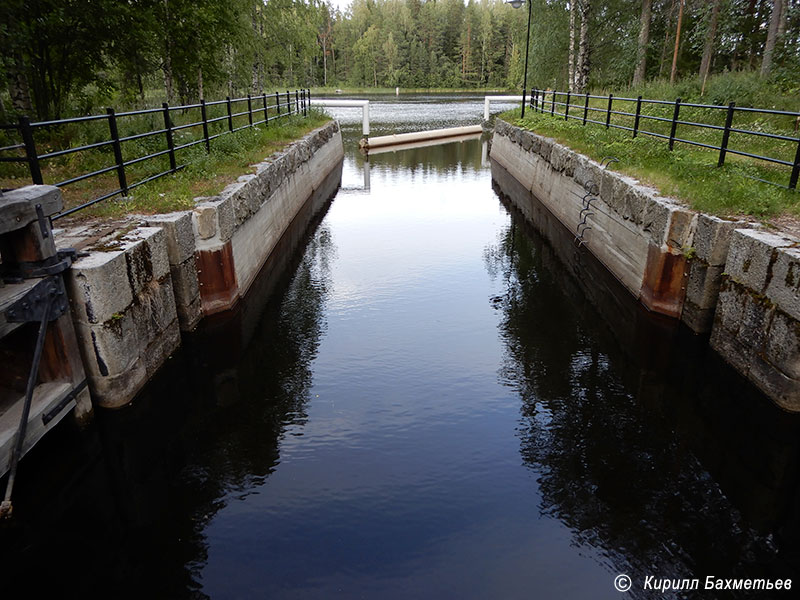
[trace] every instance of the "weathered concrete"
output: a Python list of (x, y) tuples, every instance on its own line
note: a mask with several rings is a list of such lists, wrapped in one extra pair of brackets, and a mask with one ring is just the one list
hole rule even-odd
[(192, 215), (186, 211), (167, 214), (144, 217), (144, 221), (148, 226), (162, 227), (166, 235), (167, 251), (175, 298), (176, 308), (181, 330), (186, 331), (192, 331), (197, 325), (202, 317), (199, 284), (195, 259), (195, 251), (196, 247)]
[(790, 237), (764, 231), (736, 229), (732, 232), (726, 272), (723, 276), (710, 344), (735, 367), (784, 408), (800, 412), (800, 260), (799, 241)]
[(343, 158), (343, 149), (338, 123), (332, 122), (291, 145), (287, 149), (256, 166), (256, 173), (241, 177), (237, 182), (226, 187), (218, 197), (198, 199), (193, 215), (202, 312), (207, 315), (230, 309), (249, 289), (262, 266), (282, 235), (304, 204), (323, 183), (330, 172), (340, 164)]
[(92, 395), (96, 404), (106, 407), (116, 407), (127, 403), (179, 345), (180, 336), (167, 247), (167, 235), (164, 228), (139, 227), (104, 237), (85, 249), (90, 254), (78, 260), (67, 274), (73, 316)]
[(119, 222), (84, 225), (58, 233), (59, 246), (73, 246), (88, 254), (76, 262), (69, 275), (72, 310), (93, 397), (100, 406), (115, 407), (126, 405), (180, 344), (180, 331), (192, 331), (203, 316), (231, 309), (245, 294), (294, 218), (310, 202), (317, 206), (319, 192), (329, 197), (340, 183), (343, 149), (338, 124), (334, 122), (318, 129), (255, 166), (256, 173), (242, 176), (215, 198), (197, 198), (194, 210), (154, 216), (133, 216)]
[(631, 179), (604, 169), (600, 165), (547, 138), (519, 129), (498, 119), (492, 144), (491, 158), (531, 193), (531, 197), (512, 196), (528, 219), (534, 220), (537, 201), (575, 235), (575, 245), (584, 246), (637, 298), (650, 310), (681, 320), (697, 333), (711, 332), (711, 345), (719, 354), (783, 408), (800, 412), (800, 240), (760, 229), (752, 224), (697, 213)]
[(684, 302), (688, 269), (687, 253), (692, 244), (697, 218), (694, 212), (630, 178), (605, 169), (599, 164), (550, 139), (519, 129), (498, 119), (492, 144), (491, 156), (548, 208), (576, 237), (576, 242), (586, 246), (621, 282), (628, 290), (651, 310), (680, 319)]

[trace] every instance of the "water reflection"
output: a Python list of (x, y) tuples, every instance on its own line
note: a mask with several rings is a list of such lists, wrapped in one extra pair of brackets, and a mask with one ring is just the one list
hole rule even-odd
[[(800, 421), (781, 412), (708, 349), (705, 341), (644, 312), (585, 250), (577, 250), (569, 233), (497, 165), (492, 165), (498, 193), (507, 197), (514, 219), (485, 254), (488, 272), (506, 282), (506, 289), (492, 301), (503, 317), (500, 329), (507, 351), (500, 377), (523, 398), (520, 432), (521, 455), (539, 479), (543, 511), (570, 526), (576, 543), (604, 550), (618, 570), (634, 578), (633, 597), (652, 597), (639, 589), (645, 576), (672, 577), (791, 577), (798, 572), (797, 512)], [(524, 206), (536, 223), (535, 230), (512, 205)]]
[[(667, 322), (652, 318), (600, 267), (501, 171), (492, 173), (503, 205), (491, 191), (485, 144), (477, 140), (365, 157), (356, 151), (358, 129), (347, 134), (341, 191), (330, 208), (322, 193), (236, 312), (215, 318), (187, 342), (129, 411), (103, 412), (89, 436), (60, 428), (26, 458), (14, 528), (0, 531), (0, 563), (11, 590), (37, 582), (39, 590), (120, 597), (421, 598), (612, 598), (614, 574), (673, 576), (792, 576), (798, 570), (798, 421), (777, 411), (710, 352), (705, 343)], [(526, 208), (527, 222), (507, 200)]]

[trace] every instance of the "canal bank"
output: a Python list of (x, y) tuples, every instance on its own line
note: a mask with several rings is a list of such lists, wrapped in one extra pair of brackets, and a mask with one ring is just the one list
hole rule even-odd
[(492, 142), (493, 169), (500, 168), (512, 175), (531, 195), (518, 207), (532, 219), (531, 203), (538, 200), (573, 234), (576, 246), (585, 247), (649, 310), (681, 321), (697, 333), (711, 333), (711, 347), (783, 408), (800, 412), (800, 285), (797, 240), (755, 228), (753, 224), (698, 213), (629, 177), (613, 172), (607, 160), (602, 165), (548, 138), (514, 126), (498, 118)]
[(256, 276), (298, 214), (334, 194), (340, 181), (343, 150), (338, 124), (332, 121), (254, 167), (255, 173), (242, 176), (215, 197), (197, 198), (193, 210), (154, 216), (132, 216), (118, 222), (83, 225), (56, 231), (56, 244), (75, 248), (81, 253), (66, 275), (75, 326), (94, 404), (114, 408), (128, 404), (181, 343), (181, 331), (192, 331), (203, 317), (232, 309), (249, 290)]

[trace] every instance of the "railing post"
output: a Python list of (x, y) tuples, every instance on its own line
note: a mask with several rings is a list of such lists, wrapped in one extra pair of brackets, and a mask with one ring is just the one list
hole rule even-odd
[(608, 129), (610, 125), (611, 112), (613, 99), (613, 94), (609, 94), (608, 98), (607, 111), (606, 121), (605, 125), (606, 129)]
[(555, 115), (554, 114), (556, 97), (556, 92), (554, 89), (552, 93), (551, 104), (551, 116)]
[(19, 129), (22, 136), (31, 177), (33, 183), (39, 185), (43, 184), (43, 180), (40, 167), (38, 156), (35, 145), (32, 128), (30, 124), (30, 118), (22, 115), (19, 119)]
[(227, 111), (229, 131), (233, 132), (232, 108), (230, 95), (226, 97)]
[(633, 137), (636, 138), (637, 136), (641, 113), (642, 97), (640, 94), (637, 99), (635, 119), (634, 124), (633, 133)]
[(669, 141), (669, 150), (672, 151), (673, 149), (675, 136), (677, 127), (677, 123), (679, 112), (681, 100), (680, 98), (676, 98), (675, 105), (673, 116)]
[(538, 91), (536, 88), (532, 88), (531, 91), (530, 104), (531, 102), (531, 109), (536, 110), (538, 106), (537, 98), (538, 96)]
[(789, 189), (797, 189), (798, 178), (800, 175), (800, 140), (798, 140), (798, 145), (790, 178)]
[(279, 117), (281, 113), (280, 108), (280, 97), (278, 92), (276, 90), (275, 94), (276, 104), (276, 113), (278, 117)]
[(292, 115), (292, 109), (291, 104), (290, 93), (288, 89), (286, 92), (287, 111), (288, 115)]
[(526, 102), (526, 89), (527, 88), (523, 87), (522, 95), (521, 112), (521, 118), (524, 118), (525, 114)]
[(267, 100), (266, 95), (262, 90), (262, 98), (264, 115), (265, 123), (265, 127), (268, 127), (268, 123), (269, 119), (268, 115)]
[(735, 110), (735, 102), (730, 102), (728, 106), (725, 125), (723, 133), (717, 167), (722, 167), (725, 161), (731, 128)]
[(308, 107), (310, 110), (311, 104), (311, 94), (310, 89), (307, 89), (307, 97)]
[(568, 89), (566, 98), (565, 111), (565, 120), (568, 120), (568, 115), (570, 104), (571, 94), (571, 90)]
[(210, 141), (208, 127), (207, 110), (205, 100), (202, 98), (200, 102), (201, 106), (201, 115), (203, 123), (203, 132), (207, 153), (210, 153)]
[(121, 148), (116, 119), (115, 110), (109, 106), (107, 112), (110, 132), (115, 159), (118, 178), (120, 189), (124, 196), (128, 196), (128, 188), (126, 179), (125, 168)]
[(299, 94), (297, 88), (295, 91), (295, 113), (299, 115), (300, 110), (299, 109)]
[(169, 113), (169, 106), (166, 102), (162, 104), (167, 144), (169, 152), (169, 156), (171, 171), (175, 172), (177, 168), (174, 149), (174, 143), (172, 133), (171, 119)]
[(249, 126), (252, 127), (253, 125), (253, 117), (252, 104), (251, 95), (249, 92), (247, 95), (248, 116), (249, 122)]
[(586, 125), (588, 110), (589, 98), (589, 94), (590, 93), (586, 92), (585, 97), (585, 101), (583, 115), (583, 123), (581, 123), (585, 126)]
[(529, 106), (533, 111), (534, 107), (534, 98), (535, 88), (531, 88), (530, 91), (529, 98), (528, 103), (529, 101)]

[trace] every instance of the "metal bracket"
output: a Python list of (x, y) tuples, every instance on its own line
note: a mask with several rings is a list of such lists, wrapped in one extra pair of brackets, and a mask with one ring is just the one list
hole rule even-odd
[(50, 235), (50, 225), (43, 212), (42, 205), (36, 203), (35, 208), (40, 229), (42, 238), (48, 238)]
[(6, 320), (11, 323), (17, 323), (40, 322), (48, 309), (48, 305), (52, 304), (49, 309), (49, 321), (55, 320), (66, 312), (68, 308), (68, 301), (62, 277), (49, 277), (39, 282), (22, 297), (5, 309)]
[(12, 282), (29, 279), (52, 276), (63, 272), (70, 268), (72, 264), (76, 259), (78, 255), (76, 250), (72, 248), (57, 250), (57, 255), (41, 261), (23, 262), (8, 265), (7, 269), (2, 270), (2, 278)]
[(43, 424), (46, 425), (62, 412), (62, 410), (84, 390), (87, 386), (87, 381), (85, 378), (79, 385), (74, 388), (67, 394), (53, 407), (46, 413), (42, 415)]

